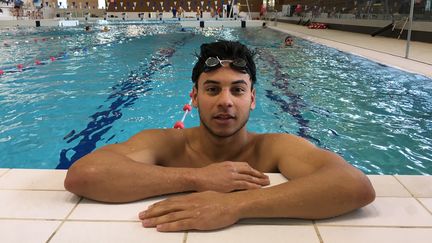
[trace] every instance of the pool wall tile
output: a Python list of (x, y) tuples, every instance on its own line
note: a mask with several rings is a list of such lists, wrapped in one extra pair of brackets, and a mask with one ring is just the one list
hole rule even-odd
[(80, 198), (68, 192), (62, 191), (44, 191), (4, 190), (0, 190), (0, 219), (8, 218), (23, 219), (64, 219), (71, 211), (75, 206)]
[(187, 243), (203, 243), (201, 242), (210, 243), (240, 243), (238, 242), (257, 243), (269, 242), (276, 243), (300, 243), (298, 242), (316, 243), (320, 242), (313, 226), (274, 225), (235, 225), (221, 230), (206, 232), (189, 232), (187, 236)]
[(282, 174), (278, 173), (266, 173), (267, 176), (268, 174), (270, 181), (270, 185), (267, 187), (269, 187), (281, 184), (288, 181)]
[(0, 241), (3, 243), (10, 243), (27, 242), (42, 243), (46, 242), (56, 229), (60, 225), (61, 221), (30, 220), (0, 220)]
[(370, 180), (375, 190), (377, 198), (378, 197), (411, 197), (411, 195), (409, 191), (393, 176), (389, 175), (367, 175)]
[(297, 219), (283, 218), (252, 218), (248, 219), (242, 219), (237, 222), (237, 224), (256, 225), (312, 225), (314, 221), (310, 220)]
[(0, 169), (0, 177), (1, 177), (7, 173), (10, 169)]
[(67, 170), (54, 170), (32, 169), (12, 169), (6, 174), (0, 178), (0, 189), (13, 189), (36, 190), (65, 190), (63, 184), (66, 174)]
[(79, 220), (95, 220), (118, 221), (122, 221), (126, 220), (133, 221), (139, 221), (138, 214), (142, 211), (146, 210), (150, 205), (168, 197), (159, 197), (136, 202), (120, 204), (115, 204), (103, 203), (90, 200), (86, 199), (83, 199), (68, 218), (68, 219)]
[(427, 209), (431, 214), (432, 217), (432, 198), (418, 198), (418, 199)]
[(407, 175), (397, 175), (396, 178), (411, 192), (414, 197), (432, 197), (432, 176)]
[(416, 199), (412, 198), (382, 197), (378, 197), (374, 202), (362, 208), (341, 216), (329, 219), (321, 220), (317, 220), (316, 224), (320, 225), (357, 226), (399, 226), (422, 227), (432, 227), (432, 218), (430, 214)]
[(339, 243), (368, 243), (372, 242), (387, 243), (405, 243), (409, 242), (422, 243), (430, 243), (432, 238), (432, 228), (382, 228), (360, 227), (337, 227), (319, 226), (318, 229), (324, 242)]
[(171, 233), (163, 233), (159, 232), (154, 228), (143, 228), (140, 223), (136, 222), (65, 222), (49, 243), (55, 243), (59, 242), (63, 243), (68, 242), (72, 243), (91, 242), (117, 243), (122, 242), (159, 243), (183, 243), (183, 240), (185, 233), (181, 232)]
[[(66, 171), (47, 170), (5, 169), (0, 179), (0, 228), (1, 242), (45, 242), (52, 237), (49, 242), (178, 242), (186, 243), (193, 242), (227, 242), (266, 242), (270, 239), (274, 242), (321, 242), (325, 243), (336, 242), (370, 242), (417, 242), (422, 243), (430, 241), (432, 228), (432, 197), (413, 198), (406, 188), (418, 186), (427, 186), (428, 180), (409, 176), (400, 180), (394, 176), (369, 176), (377, 192), (377, 198), (373, 203), (363, 208), (342, 216), (324, 220), (266, 219), (254, 219), (240, 220), (237, 224), (224, 229), (206, 232), (195, 231), (171, 233), (160, 233), (154, 228), (143, 228), (137, 214), (156, 202), (175, 195), (163, 196), (126, 204), (112, 204), (83, 199), (64, 190), (62, 186)], [(287, 181), (281, 174), (268, 174), (273, 186)], [(408, 180), (408, 186), (401, 184), (403, 180)], [(415, 192), (419, 195), (425, 194), (424, 190)]]

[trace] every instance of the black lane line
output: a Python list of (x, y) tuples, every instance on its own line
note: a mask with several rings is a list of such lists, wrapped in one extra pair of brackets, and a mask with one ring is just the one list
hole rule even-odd
[[(106, 101), (113, 100), (108, 108), (102, 111), (95, 112), (92, 116), (88, 116), (92, 119), (85, 128), (78, 132), (74, 129), (63, 138), (69, 143), (80, 138), (78, 145), (70, 148), (62, 149), (60, 153), (59, 163), (55, 169), (67, 169), (77, 160), (91, 152), (96, 148), (96, 143), (100, 140), (103, 135), (111, 129), (114, 122), (122, 117), (121, 109), (132, 106), (139, 97), (137, 96), (153, 89), (149, 86), (152, 81), (152, 77), (156, 72), (160, 72), (164, 68), (169, 66), (168, 59), (174, 55), (176, 48), (169, 47), (158, 50), (151, 60), (149, 64), (141, 66), (138, 70), (132, 71), (126, 79), (113, 87), (113, 91)], [(173, 47), (178, 47), (184, 45), (187, 38), (186, 36), (180, 40), (173, 43)], [(108, 139), (109, 140), (113, 139), (113, 136)]]
[(319, 139), (315, 138), (309, 134), (310, 129), (309, 124), (309, 120), (302, 116), (301, 109), (305, 108), (306, 106), (300, 95), (295, 93), (289, 89), (289, 78), (287, 74), (281, 71), (282, 65), (278, 62), (274, 56), (262, 49), (258, 49), (257, 53), (260, 59), (268, 63), (272, 66), (274, 70), (274, 74), (275, 78), (271, 81), (271, 85), (277, 88), (285, 95), (289, 98), (290, 102), (289, 103), (279, 96), (270, 90), (266, 90), (266, 97), (279, 104), (280, 108), (285, 112), (289, 113), (296, 120), (299, 127), (297, 134), (302, 137), (314, 141), (320, 145), (321, 143)]

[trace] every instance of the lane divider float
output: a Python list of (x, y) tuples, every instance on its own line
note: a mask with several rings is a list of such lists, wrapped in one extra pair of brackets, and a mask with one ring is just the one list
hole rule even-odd
[(176, 122), (175, 123), (173, 128), (178, 129), (183, 129), (185, 128), (184, 123), (186, 117), (188, 113), (190, 113), (192, 109), (192, 100), (193, 94), (192, 92), (188, 95), (190, 96), (190, 100), (189, 103), (188, 103), (183, 106), (183, 110), (184, 112), (183, 116), (181, 120)]

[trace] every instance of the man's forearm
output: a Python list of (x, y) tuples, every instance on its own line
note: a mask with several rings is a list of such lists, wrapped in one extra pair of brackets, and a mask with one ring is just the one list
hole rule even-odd
[(194, 190), (191, 178), (194, 169), (190, 168), (169, 168), (137, 162), (127, 157), (108, 151), (99, 151), (89, 156), (85, 157), (69, 169), (65, 182), (66, 189), (78, 195), (95, 200), (107, 202), (127, 202), (134, 201), (154, 196), (178, 192), (189, 191)]
[(239, 218), (255, 218), (278, 217), (313, 219), (318, 219), (332, 217), (348, 212), (366, 205), (372, 201), (375, 197), (373, 189), (370, 184), (368, 179), (360, 173), (351, 171), (348, 173), (339, 173), (340, 168), (333, 169), (327, 168), (312, 175), (297, 179), (272, 187), (255, 190), (241, 191), (232, 194), (234, 201), (238, 202)]

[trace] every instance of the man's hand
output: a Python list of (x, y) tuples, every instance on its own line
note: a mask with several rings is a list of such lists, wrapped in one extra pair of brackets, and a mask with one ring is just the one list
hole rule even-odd
[(196, 191), (206, 191), (229, 192), (239, 190), (257, 189), (270, 184), (268, 176), (254, 169), (246, 162), (234, 162), (228, 161), (226, 162), (214, 163), (202, 168), (197, 169), (197, 173), (194, 175)]
[(151, 205), (147, 210), (140, 213), (139, 217), (144, 227), (156, 227), (158, 231), (181, 231), (193, 229), (202, 230), (212, 230), (226, 227), (236, 223), (239, 219), (237, 207), (240, 204), (235, 202), (229, 194), (210, 191), (195, 193), (184, 196), (174, 197), (165, 200)]

